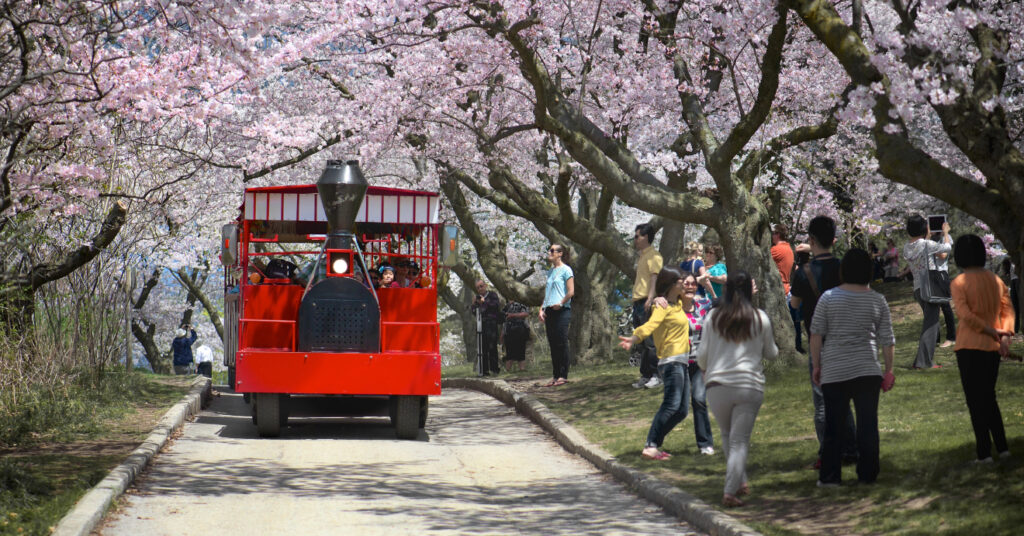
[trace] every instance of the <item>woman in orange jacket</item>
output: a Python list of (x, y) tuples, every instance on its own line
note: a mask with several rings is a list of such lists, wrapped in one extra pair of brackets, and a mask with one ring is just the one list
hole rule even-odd
[(984, 243), (979, 236), (968, 234), (957, 239), (954, 249), (954, 260), (963, 272), (951, 282), (951, 296), (959, 321), (955, 349), (962, 384), (976, 440), (977, 462), (984, 463), (992, 462), (991, 450), (994, 443), (997, 454), (1003, 459), (1010, 455), (995, 390), (1001, 356), (1008, 355), (1014, 319), (1008, 288), (996, 275), (985, 268), (986, 254)]

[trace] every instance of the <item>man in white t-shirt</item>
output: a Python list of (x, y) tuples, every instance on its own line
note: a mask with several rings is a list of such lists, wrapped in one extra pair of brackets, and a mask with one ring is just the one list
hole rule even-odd
[(195, 360), (197, 367), (197, 373), (207, 377), (208, 378), (212, 378), (212, 373), (213, 353), (211, 348), (204, 344), (198, 348), (195, 354)]

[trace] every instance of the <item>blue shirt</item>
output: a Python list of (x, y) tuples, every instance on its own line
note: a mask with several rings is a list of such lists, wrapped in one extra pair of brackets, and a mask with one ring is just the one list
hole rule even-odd
[[(718, 276), (727, 275), (726, 264), (719, 262), (708, 269), (708, 274), (712, 276)], [(712, 282), (712, 287), (717, 297), (721, 297), (724, 288), (722, 283), (718, 283)]]
[[(564, 264), (549, 271), (547, 278), (543, 307), (548, 307), (554, 305), (560, 304), (562, 300), (567, 294), (567, 289), (566, 285), (567, 281), (573, 278), (573, 270), (567, 265)], [(571, 298), (562, 306), (565, 308), (571, 308)]]

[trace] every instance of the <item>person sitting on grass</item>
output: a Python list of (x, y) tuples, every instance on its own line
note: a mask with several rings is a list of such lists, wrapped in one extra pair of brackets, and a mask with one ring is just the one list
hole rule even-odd
[(687, 372), (689, 352), (689, 320), (684, 310), (691, 307), (697, 289), (695, 277), (690, 272), (685, 273), (674, 267), (664, 267), (658, 273), (655, 282), (655, 294), (667, 301), (668, 307), (652, 307), (647, 321), (635, 329), (631, 337), (619, 336), (621, 348), (628, 350), (634, 345), (650, 337), (654, 340), (658, 359), (657, 372), (662, 379), (664, 388), (663, 402), (656, 413), (649, 430), (645, 447), (640, 454), (644, 458), (654, 460), (666, 460), (671, 456), (660, 449), (665, 437), (687, 414), (690, 395), (689, 376)]
[(963, 271), (951, 283), (951, 295), (954, 307), (960, 319), (954, 351), (976, 441), (977, 463), (992, 463), (992, 444), (1001, 459), (1010, 455), (995, 389), (1001, 357), (1007, 356), (1013, 331), (1014, 317), (1009, 290), (1000, 278), (985, 268), (986, 254), (984, 242), (977, 235), (970, 234), (958, 237), (954, 249), (954, 260)]
[[(888, 391), (893, 385), (893, 361), (895, 341), (888, 305), (884, 297), (868, 287), (874, 273), (870, 253), (855, 247), (846, 253), (839, 266), (842, 284), (826, 292), (819, 298), (811, 324), (810, 346), (812, 362), (812, 379), (822, 390), (825, 406), (825, 430), (818, 487), (837, 486), (841, 483), (843, 440), (851, 399), (856, 413), (857, 468), (858, 482), (874, 483), (879, 472), (879, 447), (878, 414), (879, 391)], [(879, 346), (882, 351), (885, 364), (883, 372), (878, 363)]]

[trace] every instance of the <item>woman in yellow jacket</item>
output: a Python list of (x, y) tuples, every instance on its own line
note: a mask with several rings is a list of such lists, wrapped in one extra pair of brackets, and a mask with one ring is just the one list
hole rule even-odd
[(970, 233), (957, 239), (954, 249), (954, 259), (963, 272), (951, 282), (951, 296), (959, 322), (956, 339), (955, 351), (962, 384), (976, 441), (977, 462), (992, 462), (992, 447), (1004, 459), (1010, 455), (995, 390), (1001, 356), (1007, 356), (1014, 323), (1014, 315), (1007, 287), (999, 277), (985, 268), (986, 252), (982, 238)]
[(698, 283), (692, 274), (683, 272), (673, 267), (666, 267), (660, 271), (655, 283), (655, 294), (666, 299), (669, 307), (653, 307), (648, 321), (636, 329), (630, 337), (620, 336), (620, 347), (629, 350), (632, 345), (653, 335), (659, 359), (658, 372), (663, 381), (664, 397), (651, 425), (642, 457), (654, 460), (666, 460), (671, 456), (660, 449), (664, 438), (687, 415), (690, 396), (689, 376), (687, 372), (689, 352), (689, 320), (685, 312), (695, 295)]

